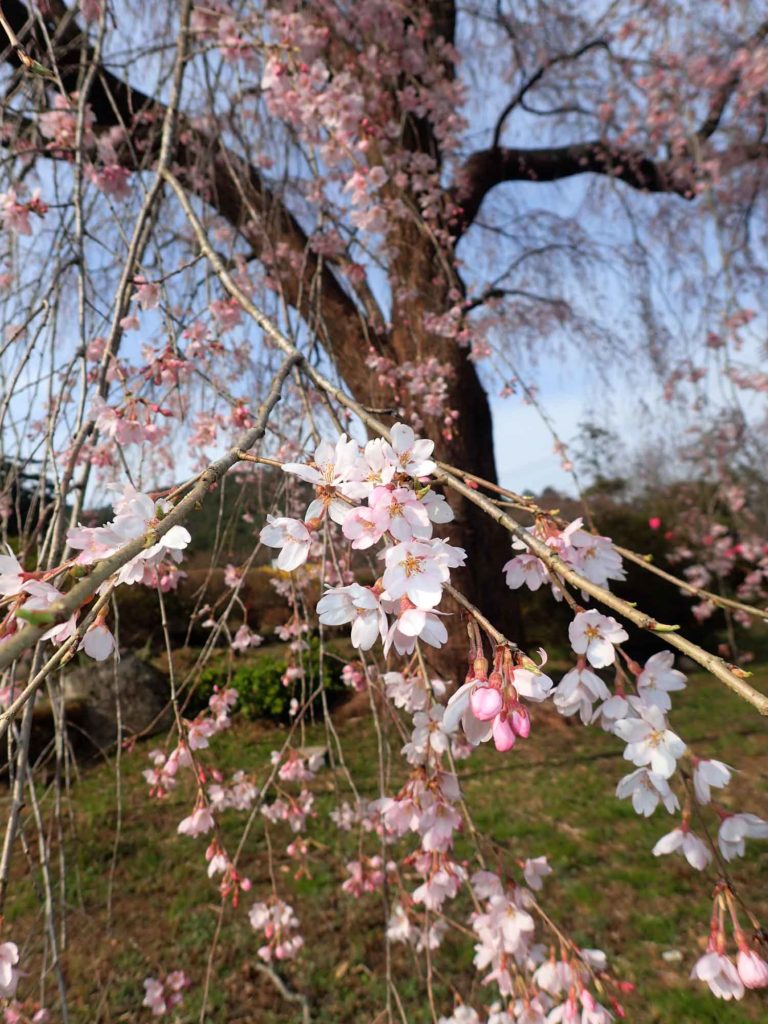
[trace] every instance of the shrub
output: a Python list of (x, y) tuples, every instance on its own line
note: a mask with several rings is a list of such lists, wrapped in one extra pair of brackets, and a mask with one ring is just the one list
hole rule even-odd
[[(265, 719), (284, 722), (290, 720), (289, 708), (293, 696), (302, 699), (302, 680), (298, 679), (286, 686), (282, 681), (288, 666), (286, 661), (264, 651), (257, 659), (237, 666), (227, 684), (238, 690), (238, 710), (249, 719)], [(329, 706), (337, 704), (349, 694), (349, 690), (341, 680), (338, 662), (326, 657), (323, 663), (322, 684)], [(305, 674), (304, 696), (317, 689), (320, 678), (319, 640), (312, 638), (309, 649), (303, 653), (302, 663)], [(221, 668), (211, 667), (203, 671), (198, 692), (206, 701), (215, 685), (222, 685), (227, 682), (225, 673)], [(319, 692), (312, 703), (312, 709), (321, 707), (321, 695)]]

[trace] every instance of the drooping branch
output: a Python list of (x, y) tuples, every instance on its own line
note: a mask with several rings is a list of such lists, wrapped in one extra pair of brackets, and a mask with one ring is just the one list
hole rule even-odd
[[(257, 168), (218, 139), (206, 135), (181, 116), (173, 160), (188, 191), (211, 206), (237, 230), (250, 247), (252, 258), (267, 258), (271, 273), (278, 279), (286, 302), (297, 310), (322, 339), (332, 359), (338, 363), (351, 389), (361, 398), (371, 391), (371, 376), (358, 354), (372, 344), (383, 350), (387, 338), (372, 333), (356, 301), (341, 284), (328, 257), (321, 259), (311, 250), (307, 233), (279, 195), (269, 186)], [(125, 130), (128, 141), (116, 149), (121, 165), (135, 172), (150, 166), (159, 153), (165, 105), (125, 82), (101, 64), (95, 77), (87, 99), (94, 113), (96, 135), (118, 126)], [(48, 59), (54, 59), (58, 77), (67, 93), (76, 91), (80, 84), (81, 50), (87, 63), (95, 54), (71, 12), (60, 0), (47, 4), (47, 18), (55, 49)], [(13, 32), (43, 62), (46, 58), (46, 41), (40, 37), (33, 14), (20, 0), (3, 3), (3, 12)], [(5, 56), (16, 67), (21, 65), (17, 50), (11, 47)], [(201, 153), (209, 157), (206, 175), (199, 175)], [(40, 154), (58, 159), (63, 154), (53, 149)], [(275, 253), (281, 250), (290, 255), (276, 260)], [(32, 122), (24, 121), (25, 128), (32, 128)]]
[[(0, 670), (9, 666), (19, 655), (37, 642), (51, 622), (63, 622), (92, 598), (102, 584), (142, 551), (156, 543), (174, 526), (185, 522), (210, 491), (229, 470), (241, 460), (242, 455), (263, 438), (273, 409), (281, 397), (283, 386), (294, 365), (301, 360), (297, 350), (292, 350), (276, 373), (269, 390), (256, 415), (254, 425), (245, 431), (229, 451), (213, 462), (199, 475), (191, 489), (169, 513), (144, 534), (127, 543), (110, 556), (95, 563), (91, 571), (60, 599), (47, 608), (45, 624), (26, 626), (5, 641), (0, 652)], [(0, 724), (6, 723), (18, 709), (19, 698), (0, 715)], [(25, 693), (21, 696), (28, 699), (30, 694)]]
[[(465, 481), (454, 467), (438, 462), (437, 482), (460, 494), (484, 513), (492, 521), (497, 523), (544, 563), (551, 572), (589, 595), (639, 628), (664, 637), (664, 641), (701, 665), (736, 694), (756, 708), (761, 715), (768, 716), (768, 696), (755, 689), (723, 659), (703, 649), (679, 633), (678, 626), (662, 624), (632, 603), (625, 601), (606, 588), (590, 580), (563, 560), (550, 546), (533, 535), (504, 510)], [(180, 184), (169, 171), (164, 175), (174, 191), (191, 225), (197, 241), (226, 290), (265, 331), (286, 355), (298, 358), (301, 371), (314, 385), (352, 412), (377, 435), (389, 439), (390, 435), (386, 426), (299, 355), (293, 343), (255, 306), (234, 281), (213, 249)]]

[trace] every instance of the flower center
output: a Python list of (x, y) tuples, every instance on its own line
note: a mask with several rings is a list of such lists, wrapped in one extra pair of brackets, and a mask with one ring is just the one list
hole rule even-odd
[(417, 575), (423, 572), (423, 564), (424, 558), (410, 554), (401, 563), (405, 571), (407, 576)]

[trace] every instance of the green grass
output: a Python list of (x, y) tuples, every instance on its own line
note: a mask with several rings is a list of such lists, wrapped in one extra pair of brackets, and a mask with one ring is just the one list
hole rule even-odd
[[(706, 933), (714, 873), (697, 874), (678, 858), (654, 859), (650, 850), (672, 821), (662, 810), (646, 821), (613, 796), (617, 779), (631, 768), (621, 759), (621, 743), (596, 729), (587, 730), (538, 709), (531, 738), (504, 756), (485, 746), (459, 768), (466, 799), (478, 829), (493, 839), (486, 851), (490, 867), (511, 867), (517, 859), (546, 853), (556, 873), (545, 882), (544, 907), (579, 944), (604, 948), (617, 975), (637, 984), (637, 993), (626, 999), (627, 1019), (635, 1024), (756, 1024), (768, 1020), (768, 1002), (759, 993), (736, 1005), (717, 1002), (687, 977)], [(140, 1009), (143, 978), (182, 967), (195, 982), (177, 1019), (185, 1024), (199, 1019), (202, 986), (218, 918), (218, 893), (205, 874), (204, 840), (176, 836), (176, 826), (194, 797), (186, 782), (162, 802), (149, 802), (141, 772), (157, 739), (122, 757), (122, 821), (114, 866), (116, 774), (112, 763), (83, 769), (73, 791), (64, 850), (70, 870), (67, 904), (68, 945), (64, 955), (72, 1024), (104, 1024), (150, 1020), (149, 1011)], [(291, 838), (283, 825), (271, 828), (277, 888), (298, 912), (308, 944), (302, 958), (280, 969), (289, 985), (309, 998), (315, 1023), (373, 1021), (385, 1002), (381, 898), (374, 894), (355, 900), (340, 892), (341, 864), (357, 855), (358, 836), (339, 832), (327, 818), (339, 792), (352, 799), (342, 771), (324, 770), (313, 784), (317, 817), (309, 822), (311, 878), (292, 879), (295, 865), (282, 854)], [(247, 922), (247, 907), (271, 889), (261, 818), (248, 838), (242, 866), (254, 883), (238, 909), (227, 908), (213, 961), (207, 1018), (208, 1024), (285, 1024), (301, 1019), (296, 1003), (286, 1002), (257, 968), (257, 941)], [(715, 682), (696, 675), (676, 702), (673, 722), (696, 749), (741, 768), (723, 802), (767, 816), (768, 724)], [(479, 987), (471, 963), (471, 941), (452, 935), (434, 958), (434, 989), (439, 1013), (449, 1014), (456, 988), (479, 1009), (493, 1002), (493, 989)], [(269, 753), (283, 742), (283, 730), (243, 721), (213, 741), (215, 765), (226, 774), (244, 766), (259, 780), (268, 771)], [(30, 936), (24, 955), (31, 974), (26, 994), (37, 995), (32, 983), (40, 952), (41, 919), (29, 866), (17, 858), (7, 917), (8, 932), (19, 942)], [(343, 712), (336, 720), (346, 763), (362, 794), (370, 798), (378, 793), (377, 741), (369, 717), (349, 718)], [(395, 946), (391, 966), (409, 1023), (429, 1022), (423, 966), (405, 947)], [(745, 859), (732, 865), (734, 879), (754, 910), (765, 913), (768, 843), (751, 842)], [(401, 742), (386, 714), (382, 729), (394, 752), (387, 787), (392, 792), (404, 776), (397, 752)], [(222, 818), (223, 837), (234, 846), (241, 834), (245, 817), (230, 811)], [(305, 744), (326, 744), (325, 728), (317, 723), (306, 730)], [(459, 921), (472, 909), (464, 896), (448, 912)], [(459, 837), (457, 856), (469, 856), (469, 838)], [(55, 984), (50, 974), (46, 982), (49, 1001), (55, 1006)], [(682, 962), (667, 962), (662, 954), (680, 949)], [(51, 821), (51, 796), (42, 796), (43, 814)], [(377, 853), (375, 837), (365, 839), (367, 852)], [(105, 909), (111, 883), (112, 918)]]

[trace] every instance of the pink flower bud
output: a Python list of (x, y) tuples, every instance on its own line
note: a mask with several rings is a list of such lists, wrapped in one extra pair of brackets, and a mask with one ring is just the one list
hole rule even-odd
[(737, 971), (742, 982), (748, 989), (755, 989), (768, 987), (768, 964), (756, 952), (746, 949), (741, 949), (737, 957)]
[(531, 727), (531, 721), (526, 709), (522, 707), (513, 711), (511, 717), (511, 724), (514, 731), (520, 738), (526, 738), (530, 735)]
[(508, 720), (498, 715), (495, 719), (493, 724), (492, 731), (493, 738), (496, 749), (500, 752), (504, 752), (510, 750), (514, 745), (516, 741), (516, 736)]
[(488, 686), (477, 686), (472, 693), (470, 699), (471, 710), (475, 717), (481, 721), (489, 721), (495, 718), (501, 710), (503, 701), (499, 690)]

